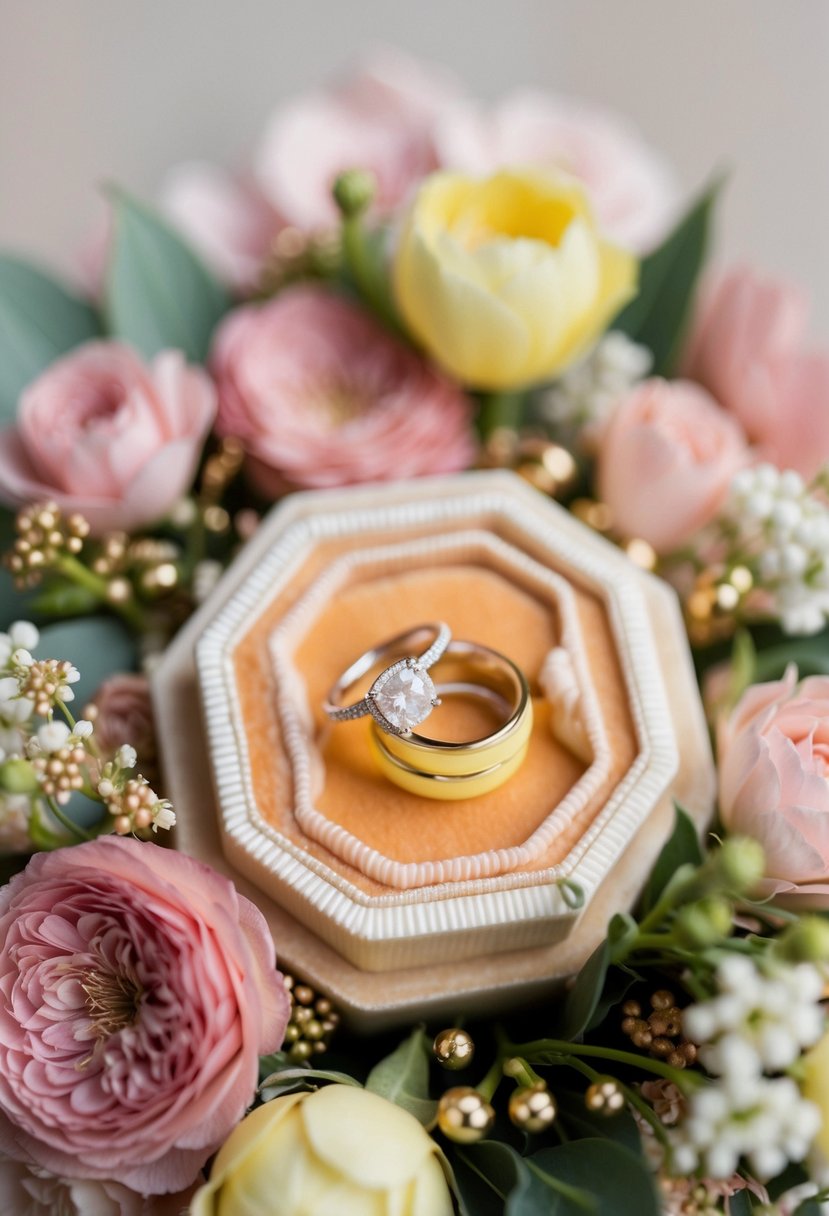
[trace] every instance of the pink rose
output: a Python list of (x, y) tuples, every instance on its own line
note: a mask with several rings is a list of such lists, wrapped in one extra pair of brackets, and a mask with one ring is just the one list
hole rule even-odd
[(384, 215), (399, 205), (422, 177), (438, 166), (431, 131), (439, 106), (458, 96), (452, 84), (441, 74), (397, 52), (385, 51), (371, 58), (357, 75), (337, 86), (298, 97), (279, 106), (268, 123), (255, 162), (257, 180), (266, 198), (285, 221), (304, 230), (332, 228), (339, 220), (331, 194), (333, 183), (340, 172), (354, 167), (372, 171), (377, 183), (376, 208)]
[(288, 1019), (288, 997), (274, 965), (273, 947), (264, 917), (225, 878), (182, 854), (127, 838), (106, 838), (38, 856), (0, 892), (0, 1152), (63, 1177), (112, 1180), (148, 1195), (176, 1191), (192, 1183), (203, 1164), (239, 1121), (255, 1092), (259, 1055), (278, 1048)]
[(691, 383), (653, 378), (641, 383), (619, 404), (600, 438), (597, 475), (599, 496), (611, 509), (614, 528), (624, 537), (639, 537), (649, 542), (658, 553), (672, 552), (712, 520), (724, 500), (733, 476), (747, 461), (748, 451), (738, 424), (721, 411), (705, 391)]
[(654, 246), (665, 233), (674, 209), (675, 191), (667, 166), (634, 129), (614, 114), (581, 102), (565, 100), (542, 92), (529, 90), (513, 93), (488, 112), (471, 102), (461, 102), (444, 110), (437, 124), (435, 138), (441, 165), (485, 176), (506, 165), (540, 165), (566, 170), (582, 181), (589, 191), (598, 219), (608, 236), (629, 248), (642, 252)]
[(829, 676), (810, 677), (798, 684), (796, 670), (792, 665), (781, 681), (759, 684), (748, 689), (718, 731), (720, 810), (723, 823), (730, 832), (751, 836), (761, 842), (766, 854), (765, 892), (819, 907), (829, 907)]
[(829, 458), (829, 353), (806, 348), (805, 337), (808, 308), (802, 293), (790, 283), (762, 276), (750, 268), (738, 267), (705, 286), (684, 361), (684, 374), (704, 385), (739, 422), (762, 456), (782, 468), (793, 468), (809, 479)]
[(147, 366), (131, 348), (113, 341), (87, 342), (49, 366), (21, 395), (16, 426), (0, 431), (0, 499), (13, 506), (39, 499), (54, 499), (66, 512), (81, 511), (96, 535), (115, 528), (130, 531), (161, 518), (192, 482), (202, 445), (215, 416), (215, 391), (204, 370), (187, 365), (180, 352), (164, 351)]
[(259, 492), (270, 499), (289, 486), (323, 487), (378, 480), (392, 480), (459, 470), (469, 465), (474, 454), (470, 403), (460, 390), (384, 329), (358, 306), (318, 286), (295, 286), (263, 305), (239, 308), (225, 319), (216, 336), (211, 362), (219, 393), (218, 432), (238, 437), (248, 451), (250, 476)]
[(238, 294), (248, 294), (258, 286), (263, 266), (280, 226), (279, 218), (254, 185), (206, 162), (184, 162), (170, 170), (162, 184), (160, 194), (161, 210), (219, 278)]
[(0, 1155), (0, 1210), (8, 1216), (122, 1216), (181, 1216), (194, 1192), (194, 1188), (169, 1196), (148, 1198), (115, 1182), (58, 1178), (38, 1168)]

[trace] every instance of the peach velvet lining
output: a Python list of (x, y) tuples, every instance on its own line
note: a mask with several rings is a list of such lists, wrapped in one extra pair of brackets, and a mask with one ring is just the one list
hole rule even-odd
[[(484, 565), (454, 562), (378, 577), (376, 573), (345, 586), (313, 621), (295, 653), (295, 665), (306, 686), (308, 702), (315, 715), (324, 769), (324, 784), (315, 802), (327, 817), (390, 858), (410, 862), (447, 858), (520, 844), (530, 836), (584, 770), (584, 764), (558, 742), (550, 731), (549, 708), (539, 695), (534, 696), (535, 722), (527, 759), (518, 774), (498, 790), (477, 799), (452, 803), (426, 802), (391, 785), (375, 769), (368, 746), (368, 722), (364, 720), (328, 727), (319, 705), (332, 682), (358, 654), (391, 635), (427, 620), (446, 619), (457, 637), (467, 637), (508, 654), (525, 672), (538, 695), (536, 679), (545, 656), (559, 641), (556, 613), (550, 603)], [(292, 578), (289, 586), (269, 603), (234, 647), (233, 660), (257, 806), (263, 819), (370, 895), (385, 894), (390, 888), (367, 877), (303, 834), (294, 818), (291, 771), (273, 706), (275, 694), (269, 648), (269, 636), (291, 607), (333, 558), (389, 539), (365, 534), (319, 545)], [(573, 587), (588, 662), (611, 751), (610, 773), (598, 792), (525, 871), (556, 865), (586, 829), (639, 750), (604, 605), (589, 589)], [(429, 717), (429, 732), (443, 731), (446, 737), (469, 737), (489, 727), (480, 706), (454, 699)]]

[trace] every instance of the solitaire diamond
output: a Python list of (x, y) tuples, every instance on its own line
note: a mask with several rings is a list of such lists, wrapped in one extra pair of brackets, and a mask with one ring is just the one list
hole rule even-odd
[(437, 700), (435, 686), (424, 668), (416, 664), (403, 663), (390, 669), (379, 678), (372, 690), (371, 697), (376, 708), (394, 729), (401, 732), (409, 732), (428, 716)]

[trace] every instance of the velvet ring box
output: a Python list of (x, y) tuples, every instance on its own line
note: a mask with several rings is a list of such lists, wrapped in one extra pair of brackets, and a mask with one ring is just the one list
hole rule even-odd
[[(227, 870), (267, 913), (282, 961), (334, 995), (353, 1018), (366, 1024), (521, 1000), (575, 970), (594, 947), (610, 913), (630, 905), (669, 828), (674, 796), (702, 823), (712, 808), (712, 763), (682, 623), (671, 591), (512, 474), (484, 473), (414, 483), (292, 496), (268, 518), (213, 594), (168, 651), (155, 679), (167, 784), (179, 815), (178, 846)], [(501, 650), (525, 671), (534, 695), (534, 725), (526, 762), (503, 787), (477, 798), (448, 803), (417, 798), (386, 781), (374, 767), (367, 718), (331, 726), (320, 708), (327, 688), (359, 653), (391, 635), (430, 620), (447, 620), (455, 635)], [(429, 733), (470, 738), (483, 729), (482, 707), (454, 699), (429, 718)], [(203, 724), (193, 711), (196, 697), (202, 702)], [(209, 760), (214, 790), (204, 779)]]

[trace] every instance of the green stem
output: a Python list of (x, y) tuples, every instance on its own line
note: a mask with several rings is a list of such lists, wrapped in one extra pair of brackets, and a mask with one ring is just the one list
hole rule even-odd
[(499, 1056), (482, 1080), (476, 1087), (479, 1093), (489, 1102), (491, 1102), (495, 1092), (503, 1077), (503, 1062), (501, 1057)]
[[(669, 1142), (665, 1128), (653, 1109), (637, 1092), (633, 1087), (627, 1085), (616, 1078), (616, 1082), (622, 1091), (628, 1104), (634, 1107), (652, 1128), (657, 1138), (667, 1147)], [(601, 1079), (601, 1074), (583, 1061), (571, 1059), (568, 1064), (583, 1075), (593, 1083)]]
[(64, 813), (55, 799), (51, 797), (46, 797), (47, 804), (51, 813), (63, 827), (80, 841), (87, 841), (93, 838), (91, 835), (83, 829)]
[(343, 253), (346, 265), (362, 298), (384, 325), (397, 335), (404, 334), (389, 288), (388, 277), (385, 266), (381, 271), (377, 254), (371, 247), (369, 234), (363, 221), (363, 214), (359, 214), (344, 217), (342, 223)]
[(87, 590), (103, 603), (111, 607), (133, 628), (140, 632), (145, 626), (144, 614), (140, 608), (133, 600), (112, 604), (109, 599), (107, 582), (85, 566), (71, 554), (60, 554), (55, 561), (54, 568), (70, 580)]
[(513, 392), (492, 392), (482, 394), (478, 423), (482, 438), (486, 439), (498, 428), (517, 429), (523, 420), (525, 405), (525, 394)]
[(543, 1039), (513, 1046), (513, 1053), (536, 1063), (554, 1063), (574, 1057), (584, 1056), (605, 1059), (642, 1071), (653, 1073), (675, 1083), (684, 1092), (691, 1086), (702, 1082), (698, 1074), (693, 1074), (672, 1067), (658, 1060), (619, 1049), (587, 1044), (578, 1044), (552, 1039)]

